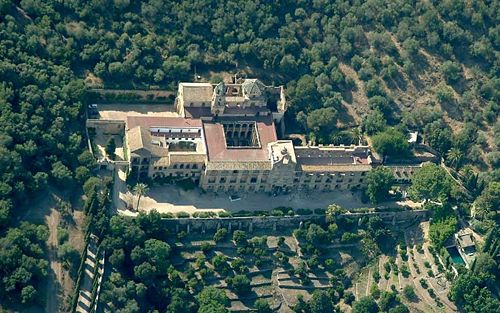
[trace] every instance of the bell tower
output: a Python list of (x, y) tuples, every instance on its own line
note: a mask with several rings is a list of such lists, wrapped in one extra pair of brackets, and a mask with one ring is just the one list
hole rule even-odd
[(212, 115), (216, 116), (220, 116), (224, 113), (225, 103), (225, 86), (224, 82), (221, 82), (215, 86), (212, 98), (211, 105), (211, 111)]

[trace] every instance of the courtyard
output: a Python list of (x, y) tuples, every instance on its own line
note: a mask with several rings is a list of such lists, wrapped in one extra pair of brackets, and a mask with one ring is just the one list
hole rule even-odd
[[(227, 193), (217, 193), (205, 192), (199, 188), (191, 190), (185, 190), (175, 185), (165, 185), (161, 186), (151, 186), (148, 192), (140, 198), (139, 212), (148, 212), (154, 209), (160, 213), (172, 213), (185, 212), (191, 214), (196, 212), (211, 211), (216, 212), (225, 211), (234, 213), (242, 210), (257, 211), (270, 211), (278, 207), (290, 207), (294, 209), (311, 209), (324, 208), (333, 203), (337, 204), (346, 209), (369, 207), (371, 205), (361, 202), (361, 192), (341, 191), (322, 192), (306, 191), (301, 191), (273, 196), (265, 193), (240, 193), (236, 195)], [(113, 197), (114, 207), (119, 213), (129, 215), (137, 215), (137, 197), (128, 190), (125, 180), (126, 176), (123, 167), (118, 167), (116, 171)], [(384, 206), (414, 206), (418, 204), (407, 202), (384, 203)], [(129, 211), (126, 207), (135, 209)]]

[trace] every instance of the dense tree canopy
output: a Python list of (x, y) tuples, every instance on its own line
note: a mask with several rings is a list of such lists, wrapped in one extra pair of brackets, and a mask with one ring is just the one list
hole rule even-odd
[(387, 199), (389, 194), (388, 194), (394, 182), (394, 176), (392, 172), (389, 168), (385, 167), (377, 167), (369, 172), (367, 176), (367, 180), (368, 186), (366, 192), (370, 200), (373, 204), (377, 204), (377, 203)]
[(22, 223), (19, 227), (9, 229), (4, 237), (0, 239), (0, 286), (5, 292), (1, 297), (6, 297), (14, 302), (31, 303), (41, 302), (42, 300), (36, 290), (41, 290), (41, 284), (43, 280), (47, 275), (48, 267), (48, 263), (44, 258), (45, 241), (48, 239), (48, 229), (44, 226), (38, 226), (26, 223)]
[[(402, 129), (416, 129), (423, 132), (425, 141), (457, 168), (466, 163), (493, 168), (499, 165), (500, 126), (498, 122), (500, 91), (498, 51), (499, 45), (498, 6), (496, 1), (346, 1), (307, 0), (303, 1), (207, 1), (112, 0), (90, 1), (4, 1), (0, 2), (0, 233), (4, 253), (15, 253), (2, 258), (2, 294), (16, 302), (33, 302), (42, 290), (36, 285), (45, 275), (42, 257), (44, 236), (37, 226), (29, 225), (6, 229), (10, 222), (22, 214), (21, 210), (30, 196), (52, 184), (67, 189), (85, 181), (86, 213), (97, 218), (92, 226), (103, 232), (108, 230), (108, 222), (103, 212), (108, 200), (101, 194), (102, 182), (89, 178), (96, 161), (87, 153), (81, 153), (86, 140), (83, 134), (83, 105), (86, 101), (85, 84), (100, 87), (174, 88), (179, 80), (190, 80), (198, 72), (234, 72), (249, 69), (268, 84), (286, 84), (289, 107), (286, 119), (290, 130), (308, 133), (318, 143), (354, 143), (358, 138), (354, 132), (345, 132), (346, 125), (355, 126), (366, 116), (362, 124), (363, 131), (373, 136), (374, 149), (381, 154), (393, 157), (404, 155), (409, 149)], [(140, 216), (137, 222), (115, 217), (109, 223), (110, 236), (103, 242), (116, 265), (129, 269), (122, 275), (113, 275), (102, 297), (113, 303), (115, 312), (140, 312), (149, 303), (163, 311), (195, 311), (198, 304), (180, 288), (170, 288), (175, 273), (167, 273), (169, 249), (155, 215), (149, 220)], [(418, 173), (412, 191), (417, 198), (438, 199), (449, 193), (442, 171), (436, 169)], [(494, 206), (495, 184), (476, 200), (475, 207), (489, 216)], [(202, 312), (223, 312), (226, 308), (218, 302), (199, 306)], [(314, 226), (309, 234), (311, 240), (321, 239), (324, 234)], [(235, 239), (241, 247), (247, 244), (246, 235), (240, 233)], [(14, 237), (28, 241), (22, 247), (10, 242)], [(423, 105), (414, 101), (420, 91), (425, 93)], [(478, 128), (493, 139), (479, 140)], [(360, 114), (357, 120), (351, 121), (345, 112)], [(447, 125), (451, 119), (460, 126), (453, 131)], [(157, 277), (162, 283), (152, 286), (145, 284)], [(491, 171), (490, 180), (498, 180), (498, 175)], [(153, 257), (154, 252), (164, 256), (162, 260)], [(391, 128), (401, 121), (404, 127)], [(114, 150), (111, 141), (107, 152)], [(143, 227), (150, 222), (156, 227)]]
[(445, 170), (438, 165), (431, 163), (425, 163), (414, 175), (412, 181), (412, 185), (409, 190), (410, 196), (416, 199), (427, 200), (446, 200), (449, 195), (451, 187), (450, 179)]
[(406, 136), (402, 132), (397, 130), (393, 128), (388, 129), (379, 133), (372, 137), (373, 148), (382, 156), (401, 157), (406, 156), (409, 152), (409, 147), (408, 142)]

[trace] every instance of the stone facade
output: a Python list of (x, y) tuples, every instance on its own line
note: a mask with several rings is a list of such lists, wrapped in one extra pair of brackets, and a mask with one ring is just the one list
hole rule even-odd
[(365, 186), (367, 173), (375, 163), (368, 147), (364, 146), (337, 147), (331, 146), (305, 147), (295, 147), (290, 140), (278, 140), (275, 125), (281, 123), (287, 104), (283, 86), (267, 86), (257, 79), (246, 79), (241, 81), (223, 82), (215, 85), (208, 83), (180, 83), (176, 101), (177, 111), (181, 117), (170, 118), (135, 117), (126, 119), (126, 143), (131, 172), (141, 177), (183, 179), (190, 178), (204, 190), (216, 192), (289, 192), (293, 190), (315, 190), (320, 191), (357, 189)]

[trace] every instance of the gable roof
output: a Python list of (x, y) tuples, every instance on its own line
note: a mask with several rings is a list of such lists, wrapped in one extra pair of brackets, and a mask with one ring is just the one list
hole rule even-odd
[(144, 128), (139, 126), (137, 126), (127, 131), (127, 140), (128, 146), (130, 153), (133, 153), (143, 149), (149, 152), (153, 155), (161, 157), (168, 155), (168, 147), (160, 147), (152, 143), (152, 138), (149, 129)]

